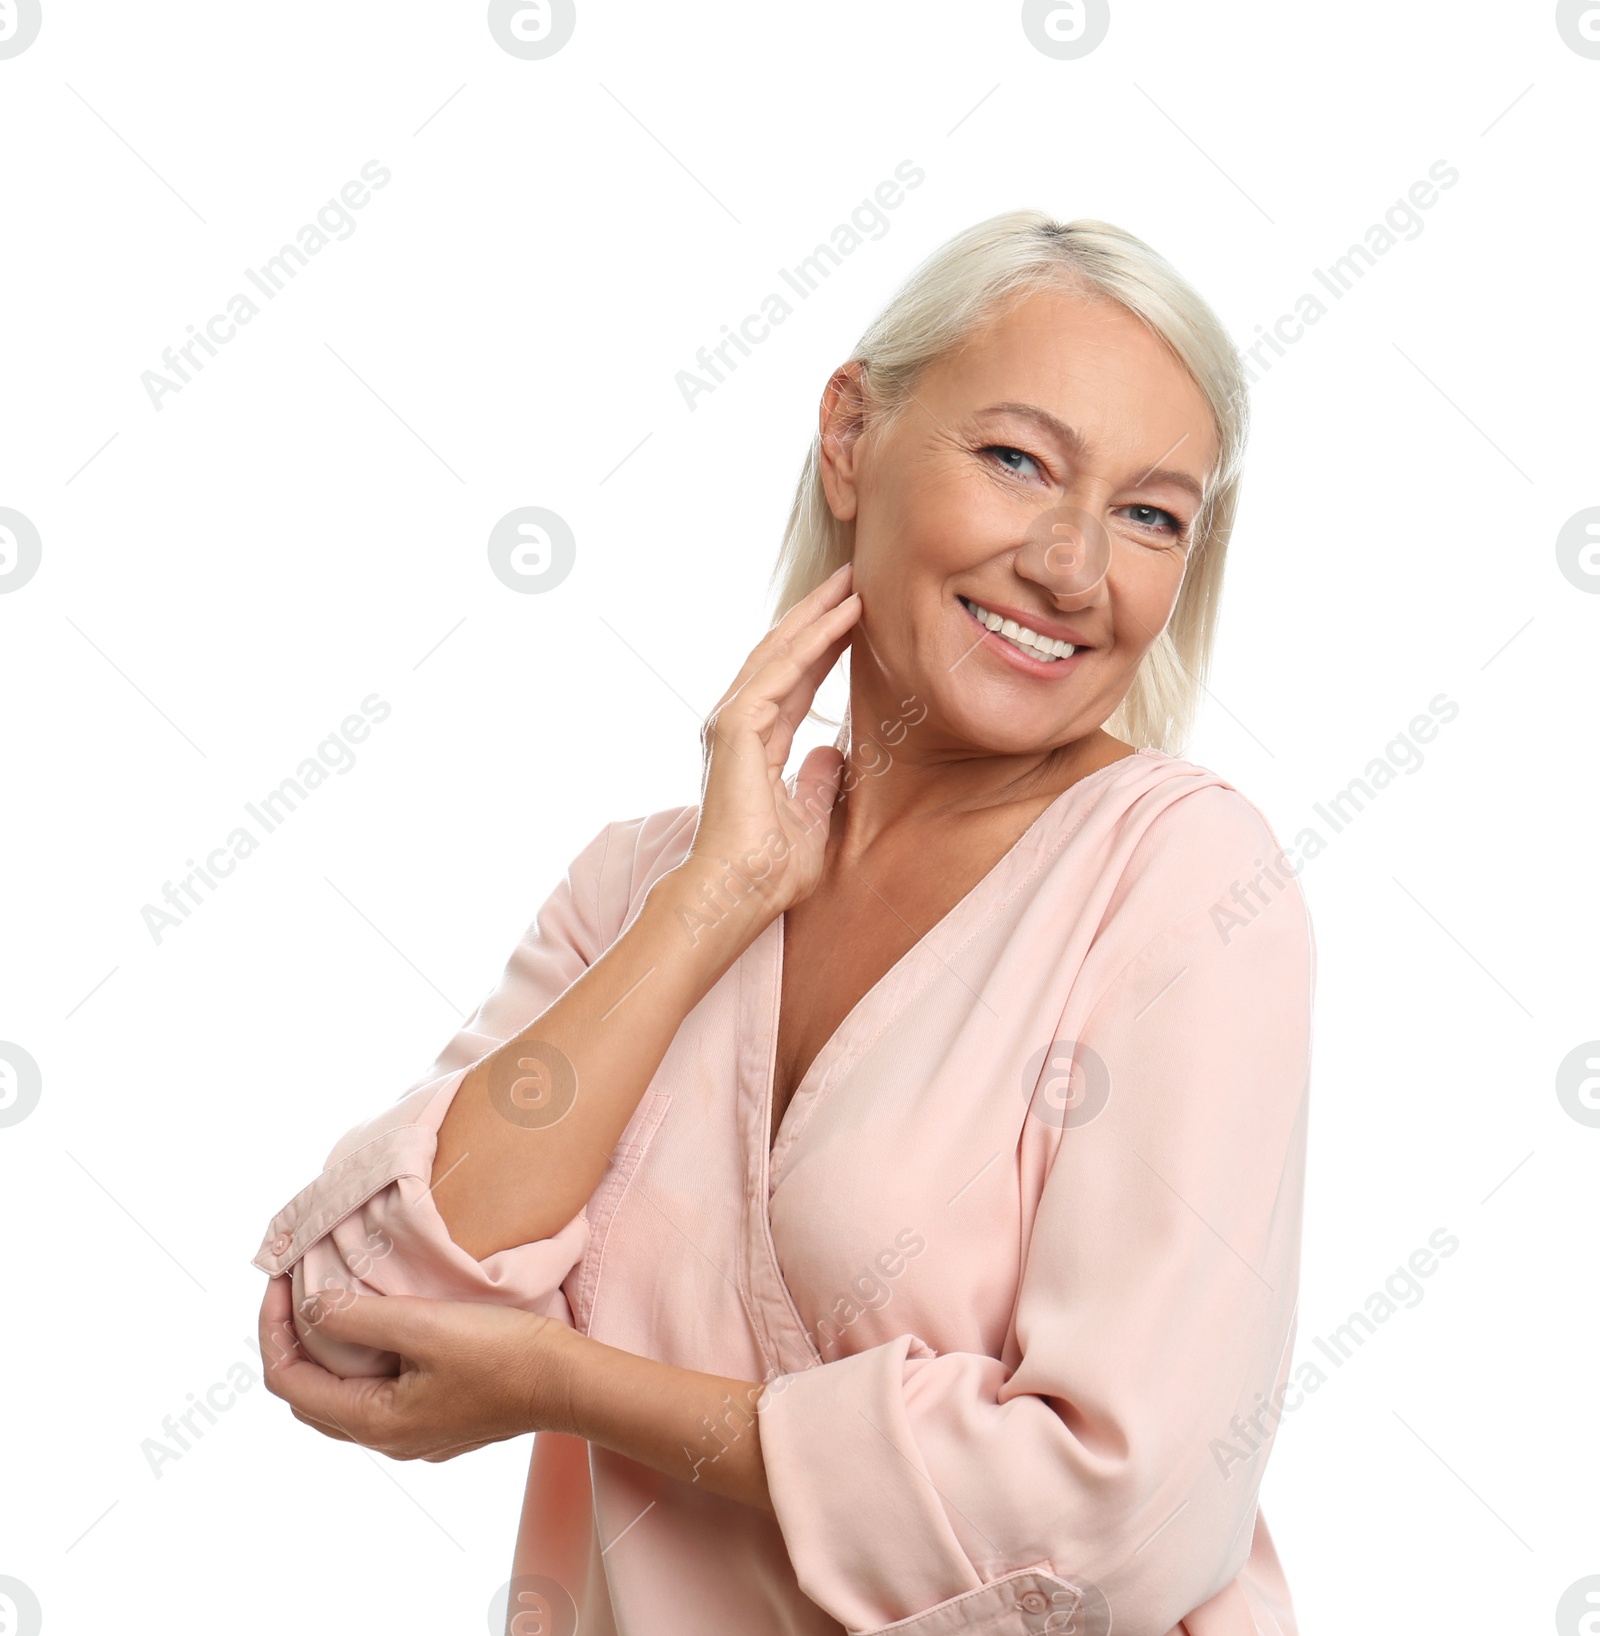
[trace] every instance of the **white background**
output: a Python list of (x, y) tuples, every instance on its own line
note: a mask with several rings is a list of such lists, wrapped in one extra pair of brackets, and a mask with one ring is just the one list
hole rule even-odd
[[(1172, 259), (1245, 346), (1312, 289), (1329, 312), (1264, 373), (1208, 706), (1187, 753), (1256, 800), (1286, 845), (1441, 692), (1460, 714), (1303, 872), (1321, 962), (1299, 1358), (1443, 1227), (1461, 1246), (1281, 1430), (1263, 1496), (1306, 1632), (1549, 1629), (1562, 1591), (1600, 1568), (1594, 1240), (1600, 1136), (1557, 1101), (1557, 1064), (1599, 1032), (1593, 934), (1595, 596), (1558, 571), (1557, 532), (1599, 498), (1593, 401), (1597, 62), (1568, 48), (1550, 5), (1115, 4), (1107, 40), (1082, 60), (1053, 60), (1029, 43), (1015, 6), (587, 4), (556, 56), (520, 61), (492, 39), (482, 6), (46, 4), (38, 40), (0, 66), (0, 499), (40, 531), (40, 570), (0, 603), (4, 872), (0, 887), (0, 1033), (40, 1064), (42, 1100), (0, 1136), (5, 1271), (0, 1572), (32, 1587), (50, 1630), (477, 1631), (509, 1567), (527, 1440), (440, 1466), (392, 1463), (314, 1435), (257, 1384), (157, 1477), (141, 1444), (253, 1352), (261, 1231), (342, 1133), (409, 1086), (486, 991), (564, 865), (602, 825), (696, 798), (699, 724), (768, 622), (767, 578), (826, 376), (916, 262), (970, 223), (1021, 205), (1120, 223)], [(373, 159), (393, 174), (336, 241), (158, 411), (140, 381)], [(357, 754), (158, 944), (141, 914), (374, 692), (393, 707)], [(927, 178), (810, 299), (691, 411), (674, 381), (907, 159)], [(489, 528), (524, 504), (556, 510), (576, 533), (576, 568), (550, 595), (517, 595), (488, 571)], [(1442, 159), (1460, 179), (1342, 300), (1314, 280)]]

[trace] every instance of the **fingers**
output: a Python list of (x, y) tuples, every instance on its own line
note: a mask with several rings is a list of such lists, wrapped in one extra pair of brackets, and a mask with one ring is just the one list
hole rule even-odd
[(824, 823), (835, 804), (840, 786), (844, 757), (835, 746), (820, 746), (807, 753), (795, 775), (793, 797), (803, 819), (808, 825)]
[(319, 1420), (291, 1405), (290, 1411), (294, 1418), (332, 1439), (354, 1443), (356, 1440), (346, 1432), (330, 1423)]
[(822, 683), (852, 641), (851, 630), (847, 629), (805, 668), (794, 686), (780, 702), (779, 721), (791, 744), (794, 731), (806, 717)]
[[(396, 1460), (422, 1459), (431, 1463), (441, 1463), (489, 1446), (491, 1442), (502, 1440), (492, 1438), (450, 1445), (425, 1452), (408, 1452), (409, 1444), (393, 1442), (384, 1447), (374, 1447), (374, 1451)], [(299, 1409), (290, 1407), (294, 1418), (332, 1440), (342, 1441), (364, 1447), (373, 1447), (354, 1437), (333, 1423), (323, 1421)]]
[[(294, 1326), (289, 1275), (280, 1275), (270, 1279), (257, 1322), (263, 1365), (263, 1382), (270, 1393), (288, 1402), (295, 1417), (336, 1439), (366, 1443), (372, 1435), (381, 1393), (389, 1384), (387, 1377), (344, 1380), (307, 1357)], [(334, 1312), (323, 1294), (309, 1299), (304, 1322), (321, 1323), (332, 1331), (336, 1321), (346, 1318), (346, 1312)], [(390, 1298), (368, 1298), (364, 1304), (383, 1306)]]
[(765, 712), (775, 703), (777, 711), (764, 737), (770, 765), (780, 770), (787, 762), (796, 728), (805, 719), (820, 686), (851, 641), (851, 630), (860, 617), (861, 601), (853, 594), (796, 637), (746, 684), (746, 694)]
[(861, 600), (851, 588), (853, 565), (847, 564), (796, 604), (751, 651), (734, 682), (705, 722), (701, 733), (706, 769), (701, 803), (709, 797), (712, 772), (720, 766), (722, 778), (733, 776), (730, 762), (750, 758), (755, 765), (781, 770), (787, 760), (797, 725), (804, 719), (822, 681), (849, 643), (848, 629), (860, 618)]
[(787, 643), (793, 636), (853, 594), (853, 564), (847, 563), (795, 604), (765, 635), (750, 653), (721, 702), (731, 700), (765, 662), (772, 652)]
[(422, 1459), (430, 1463), (441, 1463), (478, 1450), (500, 1439), (487, 1439), (438, 1450), (421, 1456)]
[(291, 1278), (286, 1274), (270, 1277), (258, 1317), (258, 1344), (268, 1376), (276, 1365), (304, 1357), (292, 1317), (292, 1299)]
[[(848, 643), (850, 628), (859, 620), (861, 599), (853, 593), (770, 651), (718, 708), (713, 720), (719, 730), (731, 729), (735, 735), (750, 728), (765, 734), (775, 725), (789, 734), (805, 713), (821, 681)], [(788, 741), (769, 740), (771, 759), (780, 767), (787, 756)]]
[(357, 1295), (348, 1290), (328, 1288), (315, 1293), (305, 1304), (314, 1309), (305, 1315), (321, 1332), (337, 1340), (370, 1346), (380, 1351), (395, 1352), (410, 1360), (432, 1356), (438, 1332), (435, 1310), (438, 1303), (412, 1296)]
[(846, 563), (824, 580), (783, 615), (766, 634), (757, 648), (783, 643), (854, 593), (853, 563)]
[(390, 1377), (362, 1377), (342, 1378), (305, 1359), (277, 1371), (277, 1384), (270, 1389), (289, 1402), (297, 1417), (316, 1424), (320, 1431), (332, 1427), (349, 1439), (369, 1445), (381, 1440), (389, 1427), (384, 1411), (393, 1394), (396, 1382)]
[[(764, 689), (758, 685), (774, 672), (783, 673), (791, 666), (798, 672), (813, 664), (826, 649), (836, 643), (859, 618), (861, 609), (860, 594), (852, 593), (818, 613), (816, 617), (775, 641), (769, 637), (760, 658), (741, 688), (735, 689), (733, 696), (752, 689), (770, 697), (776, 691), (770, 680)], [(792, 679), (782, 686), (793, 685)]]

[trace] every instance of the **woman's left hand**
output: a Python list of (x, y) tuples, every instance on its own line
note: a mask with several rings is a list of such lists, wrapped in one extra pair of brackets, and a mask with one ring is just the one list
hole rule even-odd
[(315, 1324), (329, 1336), (399, 1354), (403, 1364), (399, 1376), (341, 1378), (312, 1361), (301, 1346), (292, 1321), (290, 1278), (272, 1277), (260, 1310), (259, 1331), (266, 1388), (289, 1403), (296, 1417), (333, 1438), (355, 1442), (395, 1459), (441, 1461), (501, 1440), (562, 1424), (567, 1397), (559, 1353), (563, 1323), (496, 1305), (326, 1291), (309, 1299), (300, 1322)]

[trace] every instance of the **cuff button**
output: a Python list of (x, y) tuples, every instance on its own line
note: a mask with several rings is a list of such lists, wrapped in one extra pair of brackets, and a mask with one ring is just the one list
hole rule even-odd
[(273, 1255), (282, 1255), (288, 1251), (292, 1242), (291, 1234), (281, 1233), (271, 1240), (270, 1250)]

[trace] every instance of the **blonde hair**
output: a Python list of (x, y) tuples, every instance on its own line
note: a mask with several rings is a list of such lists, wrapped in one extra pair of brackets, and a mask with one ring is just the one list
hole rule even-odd
[[(1111, 224), (1086, 218), (1060, 224), (1042, 212), (1025, 210), (998, 215), (955, 236), (922, 263), (869, 326), (849, 360), (864, 363), (865, 427), (889, 421), (910, 402), (910, 390), (921, 371), (959, 346), (1010, 301), (1046, 287), (1114, 300), (1142, 321), (1186, 369), (1211, 406), (1219, 442), (1218, 466), (1195, 522), (1183, 583), (1167, 626), (1145, 656), (1127, 693), (1104, 729), (1137, 747), (1149, 745), (1177, 755), (1186, 742), (1198, 709), (1215, 633), (1227, 541), (1233, 525), (1248, 427), (1247, 379), (1237, 350), (1217, 315), (1165, 259), (1137, 237)], [(820, 431), (806, 457), (773, 574), (774, 621), (853, 555), (854, 524), (834, 518), (822, 485)]]

